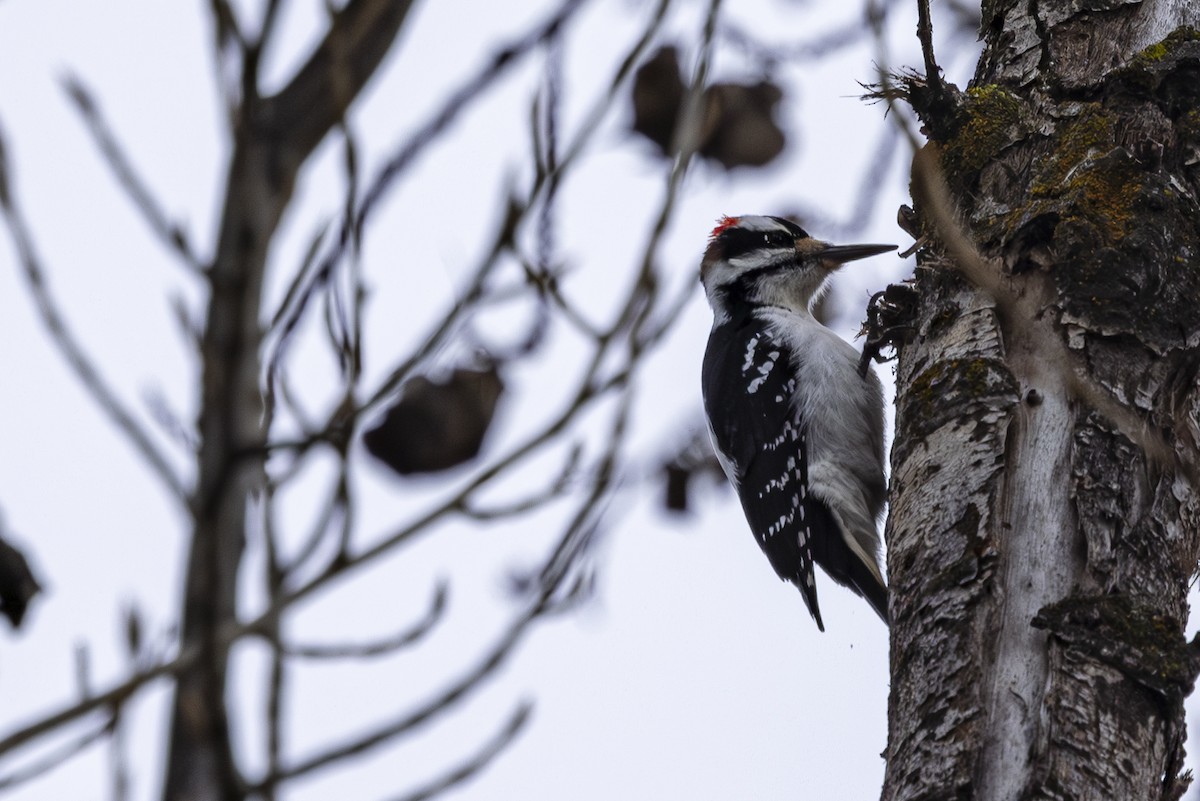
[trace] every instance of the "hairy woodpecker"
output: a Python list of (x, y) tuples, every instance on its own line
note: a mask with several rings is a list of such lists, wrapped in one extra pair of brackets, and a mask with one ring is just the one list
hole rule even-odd
[(890, 245), (834, 245), (814, 239), (791, 221), (771, 216), (723, 217), (713, 231), (701, 264), (701, 280), (715, 317), (703, 363), (702, 384), (704, 403), (717, 455), (740, 499), (750, 528), (781, 579), (795, 583), (820, 630), (824, 628), (818, 604), (813, 567), (816, 561), (832, 579), (863, 597), (887, 623), (887, 590), (880, 568), (877, 523), (885, 501), (882, 391), (875, 373), (860, 374), (856, 349), (815, 319), (810, 310), (832, 272), (845, 263), (896, 249)]

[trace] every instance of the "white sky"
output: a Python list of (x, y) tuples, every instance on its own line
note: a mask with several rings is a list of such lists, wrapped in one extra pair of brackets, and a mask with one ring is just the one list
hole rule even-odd
[[(301, 782), (287, 799), (390, 798), (439, 774), (489, 738), (519, 698), (537, 702), (532, 722), (513, 748), (480, 778), (444, 796), (455, 801), (547, 798), (834, 799), (875, 797), (882, 784), (888, 683), (886, 630), (862, 601), (819, 578), (828, 632), (820, 635), (793, 588), (778, 581), (747, 531), (734, 495), (702, 484), (694, 497), (700, 514), (673, 520), (658, 513), (658, 485), (630, 494), (601, 549), (598, 598), (577, 613), (541, 625), (500, 677), (453, 716), (402, 742)], [(67, 72), (82, 76), (144, 176), (202, 253), (209, 253), (228, 147), (222, 135), (204, 2), (9, 0), (0, 4), (0, 116), (11, 174), (56, 292), (75, 330), (126, 402), (143, 411), (146, 392), (160, 393), (183, 420), (194, 419), (195, 364), (172, 317), (169, 300), (178, 297), (198, 316), (202, 299), (194, 282), (151, 237), (112, 180), (58, 83)], [(61, 363), (35, 319), (7, 239), (0, 247), (0, 402), (0, 504), (6, 528), (29, 551), (46, 586), (20, 633), (0, 635), (0, 731), (73, 698), (76, 646), (87, 643), (93, 687), (104, 688), (125, 671), (120, 610), (136, 603), (160, 641), (171, 623), (186, 541), (186, 523)], [(288, 621), (291, 633), (305, 640), (371, 638), (420, 618), (436, 576), (451, 579), (448, 620), (425, 647), (365, 665), (300, 667), (295, 674), (287, 753), (301, 757), (371, 721), (394, 716), (466, 669), (515, 608), (502, 589), (509, 568), (535, 564), (563, 516), (549, 513), (521, 530), (449, 528), (309, 603)], [(526, 153), (525, 127), (541, 64), (534, 58), (456, 125), (451, 139), (430, 151), (377, 218), (364, 258), (372, 289), (367, 372), (376, 377), (454, 294), (492, 229), (501, 189)], [(864, 44), (829, 62), (793, 69), (781, 119), (793, 137), (778, 169), (724, 175), (702, 166), (692, 174), (663, 255), (676, 282), (692, 276), (712, 220), (724, 213), (772, 213), (798, 204), (844, 218), (882, 124), (882, 107), (860, 104), (858, 80), (871, 80), (873, 52)], [(442, 2), (418, 4), (398, 47), (353, 113), (366, 174), (503, 40), (543, 16), (545, 3)], [(567, 289), (600, 313), (640, 247), (662, 191), (662, 165), (624, 138), (625, 102), (609, 117), (563, 201), (563, 254), (575, 268)], [(679, 423), (699, 413), (699, 365), (710, 318), (699, 289), (670, 342), (642, 375), (631, 452), (650, 461), (676, 441)], [(565, 112), (570, 133), (642, 24), (649, 3), (597, 2), (570, 29)], [(304, 174), (277, 248), (269, 294), (277, 299), (316, 222), (335, 213), (341, 192), (339, 151), (325, 144)], [(558, 337), (502, 408), (492, 444), (510, 442), (551, 409), (564, 371), (575, 369), (579, 346)], [(438, 482), (401, 483), (367, 463), (359, 471), (362, 543), (391, 530), (437, 496)], [(130, 706), (128, 738), (135, 799), (156, 798), (168, 697), (160, 686)], [(262, 652), (239, 646), (234, 681), (242, 759), (252, 774), (261, 764)], [(11, 797), (109, 799), (106, 748), (98, 747)], [(813, 34), (842, 20), (843, 3), (727, 3), (739, 20), (770, 19), (774, 30)], [(838, 278), (839, 332), (852, 336), (867, 295), (912, 268), (882, 256)], [(268, 73), (278, 80), (308, 52), (318, 29), (320, 3), (296, 1)], [(907, 184), (905, 155), (878, 182), (877, 217), (860, 240), (909, 243), (892, 221)], [(311, 346), (296, 380), (318, 410), (332, 387), (330, 359)], [(300, 532), (316, 504), (316, 474), (290, 497), (284, 520)], [(895, 63), (916, 63), (908, 3), (891, 27)], [(668, 28), (694, 42), (703, 3), (681, 1)], [(736, 59), (720, 52), (713, 78), (745, 77)], [(252, 603), (262, 555), (252, 544), (245, 572)], [(949, 77), (965, 85), (969, 57)]]

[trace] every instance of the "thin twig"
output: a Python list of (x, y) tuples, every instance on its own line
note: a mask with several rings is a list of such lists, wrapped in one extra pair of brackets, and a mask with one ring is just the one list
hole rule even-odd
[(114, 715), (110, 728), (111, 734), (109, 738), (109, 756), (112, 778), (112, 801), (128, 801), (131, 793), (132, 783), (128, 759), (125, 728), (122, 718), (118, 715)]
[(926, 83), (936, 96), (943, 91), (942, 84), (941, 71), (936, 62), (934, 54), (930, 8), (930, 0), (918, 0), (918, 21), (917, 34), (921, 47), (926, 75), (925, 76)]
[(183, 482), (142, 425), (112, 390), (70, 329), (55, 299), (51, 294), (42, 264), (37, 254), (26, 222), (17, 203), (14, 188), (6, 185), (0, 207), (17, 250), (26, 284), (41, 319), (53, 342), (68, 365), (99, 407), (125, 436), (176, 500), (186, 505), (188, 494)]
[[(713, 38), (716, 29), (721, 0), (710, 0), (701, 38), (700, 53), (688, 92), (684, 99), (680, 125), (674, 136), (672, 151), (676, 154), (672, 169), (668, 177), (665, 195), (644, 250), (636, 281), (628, 302), (612, 328), (610, 334), (627, 324), (633, 325), (630, 339), (632, 344), (631, 359), (636, 359), (645, 345), (661, 336), (682, 309), (682, 302), (677, 303), (671, 310), (667, 319), (654, 326), (650, 326), (652, 305), (659, 284), (655, 269), (659, 247), (673, 213), (681, 184), (699, 144), (699, 133), (703, 124), (702, 111), (702, 98), (712, 57)], [(642, 332), (648, 325), (653, 339), (644, 339)], [(640, 298), (645, 299), (645, 304), (635, 303)]]
[(532, 704), (526, 701), (521, 703), (502, 729), (470, 758), (438, 779), (393, 800), (394, 801), (427, 801), (469, 780), (484, 770), (499, 755), (513, 743), (528, 721), (532, 711)]
[[(741, 50), (757, 61), (769, 67), (782, 63), (797, 65), (826, 58), (846, 48), (857, 44), (869, 34), (869, 26), (864, 28), (862, 18), (853, 18), (808, 40), (790, 44), (773, 45), (764, 43), (748, 30), (731, 21), (724, 21), (717, 30), (718, 38)], [(879, 7), (882, 17), (886, 15), (901, 0), (886, 0)]]
[[(292, 310), (282, 322), (273, 355), (269, 361), (268, 380), (278, 369), (285, 355), (292, 336), (312, 297), (331, 280), (335, 266), (353, 241), (359, 239), (369, 216), (398, 179), (439, 136), (486, 91), (533, 49), (559, 34), (562, 28), (582, 7), (586, 0), (568, 0), (543, 23), (526, 35), (498, 49), (486, 65), (448, 96), (446, 101), (431, 119), (417, 129), (384, 165), (369, 184), (357, 212), (352, 220), (345, 221), (336, 240), (332, 245), (303, 291), (299, 293)], [(455, 323), (458, 315), (453, 313)]]
[(69, 73), (62, 78), (64, 88), (76, 108), (119, 185), (127, 194), (153, 233), (194, 273), (201, 274), (205, 269), (203, 262), (193, 251), (182, 228), (170, 219), (133, 166), (132, 162), (121, 146), (90, 92), (78, 76)]
[(281, 770), (274, 774), (268, 774), (248, 788), (248, 794), (260, 792), (262, 788), (301, 777), (351, 756), (367, 752), (385, 743), (412, 732), (441, 715), (479, 688), (515, 653), (516, 647), (531, 626), (546, 610), (555, 587), (548, 587), (531, 607), (511, 624), (477, 664), (458, 678), (440, 693), (422, 703), (417, 709), (394, 720), (357, 735), (348, 742), (333, 746)]
[(402, 649), (416, 644), (425, 638), (441, 620), (446, 609), (448, 594), (448, 585), (441, 580), (435, 589), (431, 605), (424, 618), (396, 634), (373, 642), (354, 644), (341, 644), (301, 645), (285, 642), (281, 649), (286, 656), (310, 659), (364, 659), (390, 655)]
[[(543, 23), (525, 35), (496, 51), (489, 63), (458, 89), (450, 93), (440, 112), (424, 126), (408, 138), (407, 142), (382, 167), (371, 182), (360, 205), (354, 224), (356, 230), (361, 230), (377, 204), (382, 199), (398, 177), (414, 162), (416, 157), (474, 101), (527, 53), (558, 36), (565, 25), (580, 11), (586, 0), (565, 0), (561, 6)], [(351, 232), (345, 231), (343, 239)]]
[(0, 740), (0, 755), (46, 734), (55, 731), (61, 726), (93, 711), (121, 703), (145, 685), (160, 678), (171, 676), (193, 665), (199, 654), (199, 649), (188, 648), (171, 660), (136, 672), (106, 691), (69, 704), (59, 711), (49, 714), (9, 734)]
[[(286, 661), (283, 651), (280, 627), (276, 618), (271, 629), (263, 634), (270, 647), (270, 660), (267, 677), (266, 724), (266, 746), (267, 772), (274, 772), (281, 764), (283, 745), (283, 726), (285, 686), (287, 680)], [(284, 572), (281, 566), (280, 549), (280, 538), (276, 524), (279, 483), (268, 479), (265, 483), (261, 505), (262, 535), (265, 553), (264, 564), (264, 582), (268, 596), (272, 601), (279, 597), (283, 589)], [(264, 427), (269, 429), (276, 409), (269, 404), (265, 409)], [(263, 801), (275, 801), (274, 787), (264, 790)]]
[(97, 729), (88, 732), (46, 754), (41, 758), (0, 778), (0, 791), (9, 790), (31, 780), (35, 779), (85, 751), (91, 745), (107, 735), (110, 731), (111, 719)]
[(659, 0), (648, 25), (624, 57), (604, 93), (584, 117), (572, 142), (564, 149), (559, 168), (574, 161), (582, 150), (591, 140), (604, 118), (609, 112), (618, 94), (650, 46), (656, 39), (664, 23), (672, 0)]

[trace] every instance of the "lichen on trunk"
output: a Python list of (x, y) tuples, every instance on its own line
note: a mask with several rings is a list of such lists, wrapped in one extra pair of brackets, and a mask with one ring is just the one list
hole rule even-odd
[[(950, 232), (915, 183), (918, 217), (930, 241), (918, 255), (916, 339), (900, 352), (888, 539), (894, 622), (886, 799), (1177, 798), (1182, 794), (1183, 698), (1190, 693), (1198, 662), (1183, 633), (1187, 588), (1200, 555), (1200, 504), (1195, 490), (1200, 423), (1200, 36), (1195, 9), (1167, 4), (1105, 4), (1104, 10), (993, 2), (982, 9), (986, 47), (972, 86), (963, 93), (934, 79), (909, 78), (906, 92), (924, 125), (957, 217), (948, 223), (969, 240), (994, 283), (982, 287), (947, 241)], [(1145, 37), (1175, 28), (1158, 42)]]

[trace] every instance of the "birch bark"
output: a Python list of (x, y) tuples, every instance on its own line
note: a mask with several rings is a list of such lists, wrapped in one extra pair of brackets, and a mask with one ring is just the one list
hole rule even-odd
[[(970, 239), (996, 285), (982, 290), (947, 241), (953, 234), (915, 181), (917, 217), (931, 241), (918, 255), (916, 338), (900, 353), (888, 541), (892, 598), (892, 686), (884, 799), (1179, 799), (1188, 785), (1180, 776), (1185, 734), (1182, 703), (1196, 677), (1196, 649), (1185, 641), (1186, 593), (1200, 553), (1200, 505), (1195, 484), (1200, 418), (1200, 37), (1200, 8), (1180, 2), (984, 2), (982, 29), (986, 45), (971, 87), (962, 93), (928, 79), (911, 79), (906, 93), (922, 120), (958, 219), (949, 223)], [(1114, 400), (1127, 414), (1119, 420), (1096, 410), (1095, 398)]]

